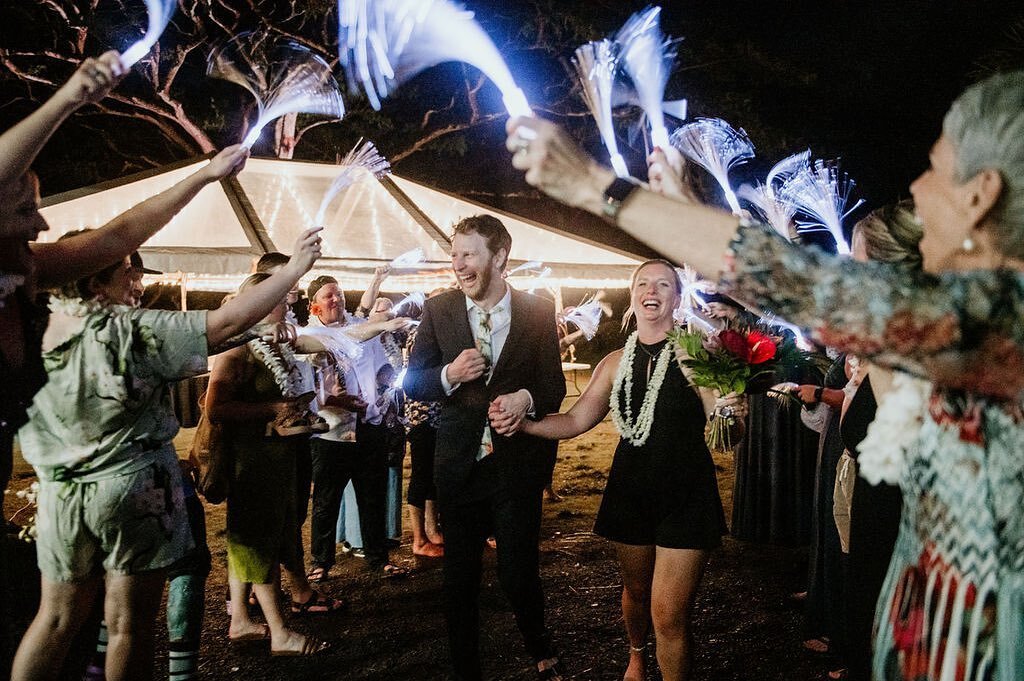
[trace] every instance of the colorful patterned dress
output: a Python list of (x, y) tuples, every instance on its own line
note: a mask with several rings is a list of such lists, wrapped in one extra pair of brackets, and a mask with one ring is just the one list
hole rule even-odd
[(1024, 677), (1024, 403), (1024, 274), (1012, 271), (979, 271), (935, 276), (909, 274), (877, 263), (861, 264), (795, 246), (757, 225), (744, 225), (733, 244), (734, 266), (722, 283), (732, 295), (810, 330), (818, 341), (930, 380), (934, 386), (924, 424), (898, 476), (905, 500), (900, 532), (877, 609), (873, 674), (876, 679), (946, 681), (1013, 681)]

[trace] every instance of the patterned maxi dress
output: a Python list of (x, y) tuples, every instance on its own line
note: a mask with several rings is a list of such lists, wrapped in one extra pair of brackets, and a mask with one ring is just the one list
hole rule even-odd
[(733, 295), (811, 330), (816, 339), (932, 381), (933, 387), (924, 423), (906, 459), (894, 470), (903, 491), (904, 508), (899, 535), (876, 612), (873, 672), (875, 679), (946, 681), (1012, 681), (1024, 679), (1024, 402), (1021, 389), (1024, 367), (1024, 275), (1011, 271), (978, 271), (938, 276), (906, 274), (880, 264), (858, 264), (792, 245), (757, 225), (744, 225), (733, 244), (735, 264), (723, 284)]

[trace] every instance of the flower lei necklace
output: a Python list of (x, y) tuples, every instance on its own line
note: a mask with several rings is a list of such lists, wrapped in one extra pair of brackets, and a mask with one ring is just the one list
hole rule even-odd
[(298, 397), (301, 390), (301, 378), (298, 371), (293, 371), (296, 360), (295, 356), (288, 345), (284, 343), (271, 343), (261, 338), (257, 338), (247, 343), (254, 356), (266, 366), (271, 372), (275, 381), (279, 388), (283, 397), (287, 398)]
[(50, 297), (49, 304), (50, 309), (53, 314), (61, 314), (73, 317), (85, 317), (93, 313), (112, 306), (105, 301), (94, 299), (86, 300), (76, 297), (66, 297), (58, 295), (54, 295)]
[[(614, 379), (610, 401), (610, 408), (612, 420), (621, 437), (637, 448), (643, 446), (649, 437), (653, 423), (654, 412), (657, 399), (673, 354), (673, 343), (669, 339), (659, 352), (653, 373), (650, 377), (639, 413), (634, 422), (632, 408), (632, 383), (633, 365), (638, 342), (638, 332), (634, 331), (628, 338), (624, 346), (617, 373)], [(620, 405), (620, 392), (625, 394), (624, 410)]]

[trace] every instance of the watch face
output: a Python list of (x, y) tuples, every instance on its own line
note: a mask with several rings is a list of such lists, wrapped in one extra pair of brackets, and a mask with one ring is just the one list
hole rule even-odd
[(625, 178), (616, 178), (604, 191), (605, 197), (610, 201), (614, 201), (620, 203), (639, 186), (635, 182)]

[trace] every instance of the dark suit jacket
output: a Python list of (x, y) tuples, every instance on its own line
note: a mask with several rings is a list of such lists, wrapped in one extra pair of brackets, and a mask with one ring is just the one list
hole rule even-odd
[[(463, 350), (475, 347), (464, 294), (458, 289), (427, 300), (411, 354), (403, 386), (411, 399), (425, 401), (442, 401), (435, 460), (435, 479), (440, 500), (453, 503), (469, 495), (479, 495), (480, 489), (470, 490), (489, 403), (495, 397), (525, 388), (532, 394), (537, 418), (558, 411), (566, 392), (556, 335), (554, 307), (549, 301), (515, 290), (511, 290), (511, 320), (508, 336), (488, 384), (482, 378), (460, 385), (450, 396), (446, 396), (440, 379), (443, 366), (453, 361)], [(541, 439), (518, 433), (510, 437), (493, 435), (493, 453), (482, 463), (494, 468), (498, 487), (518, 491), (540, 491), (547, 482), (549, 453)]]

